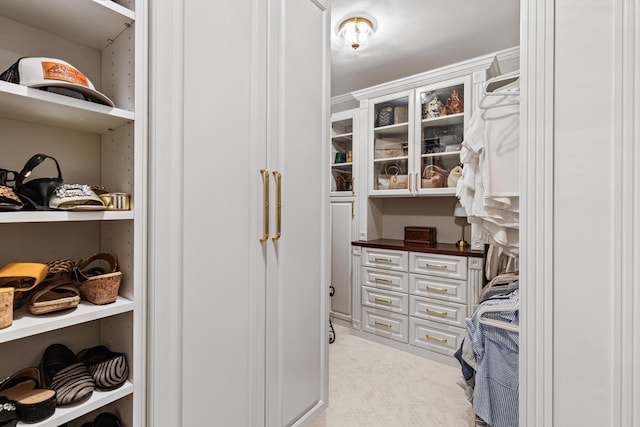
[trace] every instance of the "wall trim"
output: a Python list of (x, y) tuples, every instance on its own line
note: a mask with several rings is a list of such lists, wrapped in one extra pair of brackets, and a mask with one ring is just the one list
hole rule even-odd
[(612, 230), (614, 242), (613, 264), (614, 304), (613, 313), (617, 313), (614, 323), (612, 379), (614, 383), (612, 426), (638, 425), (640, 421), (638, 409), (635, 404), (640, 392), (640, 383), (636, 377), (640, 371), (638, 332), (640, 328), (638, 315), (640, 308), (640, 297), (634, 289), (634, 283), (638, 283), (639, 275), (638, 267), (639, 217), (640, 211), (638, 193), (640, 186), (638, 169), (640, 165), (640, 153), (634, 145), (638, 141), (640, 90), (638, 73), (640, 60), (638, 27), (640, 8), (638, 0), (625, 0), (616, 8), (615, 23), (615, 80), (614, 141), (618, 141), (613, 152), (614, 211), (615, 219)]
[(541, 427), (553, 425), (553, 245), (553, 209), (554, 89), (554, 68), (555, 0), (521, 0), (521, 155), (521, 226), (520, 231), (521, 253), (521, 295), (522, 301), (520, 313), (521, 328), (520, 335), (520, 425)]
[(491, 64), (496, 55), (500, 61), (517, 58), (519, 54), (520, 48), (519, 46), (492, 53), (431, 70), (421, 73), (388, 82), (350, 93), (357, 100), (369, 99), (382, 96), (406, 90), (414, 89), (416, 87), (465, 76), (474, 71), (486, 70)]

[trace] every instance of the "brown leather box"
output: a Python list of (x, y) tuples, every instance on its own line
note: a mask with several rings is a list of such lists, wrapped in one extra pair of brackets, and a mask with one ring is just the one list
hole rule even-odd
[(404, 228), (404, 243), (410, 243), (433, 244), (437, 243), (436, 238), (436, 227), (427, 227), (409, 226)]

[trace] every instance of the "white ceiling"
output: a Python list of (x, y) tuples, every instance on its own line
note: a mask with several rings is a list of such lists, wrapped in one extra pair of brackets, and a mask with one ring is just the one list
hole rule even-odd
[[(331, 52), (331, 95), (336, 96), (415, 74), (485, 54), (519, 45), (519, 0), (326, 0), (331, 8), (332, 47)], [(377, 22), (377, 30), (366, 49), (356, 51), (345, 49), (336, 36), (336, 28), (346, 17), (362, 16), (371, 17)]]

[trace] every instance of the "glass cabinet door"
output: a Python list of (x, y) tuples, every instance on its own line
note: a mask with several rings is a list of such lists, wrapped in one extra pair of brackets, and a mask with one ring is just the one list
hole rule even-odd
[(373, 166), (371, 194), (407, 192), (412, 191), (410, 154), (413, 150), (411, 142), (413, 132), (408, 122), (413, 113), (412, 93), (407, 93), (403, 96), (387, 99), (382, 98), (372, 101), (370, 108), (370, 121), (373, 125), (373, 131), (370, 141)]
[(460, 152), (464, 138), (465, 118), (467, 114), (465, 110), (465, 91), (467, 78), (449, 84), (445, 86), (421, 88), (416, 91), (416, 103), (419, 107), (419, 131), (420, 138), (415, 163), (418, 168), (415, 186), (418, 193), (455, 194), (455, 186), (461, 173)]
[(330, 156), (331, 168), (331, 188), (331, 195), (354, 195), (354, 172), (353, 163), (354, 153), (353, 134), (354, 120), (353, 116), (343, 117), (344, 115), (337, 114), (333, 116), (331, 132), (331, 148)]

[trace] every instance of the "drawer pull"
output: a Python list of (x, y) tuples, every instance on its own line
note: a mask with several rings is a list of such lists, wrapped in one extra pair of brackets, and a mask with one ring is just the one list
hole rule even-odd
[(374, 298), (374, 302), (378, 304), (391, 305), (392, 303), (391, 301), (378, 298)]
[(436, 269), (445, 270), (447, 269), (447, 265), (437, 264), (428, 264), (427, 262), (426, 266), (427, 268)]
[(375, 276), (374, 281), (378, 283), (392, 284), (393, 282), (392, 280), (380, 278)]
[(374, 261), (380, 263), (391, 264), (392, 262), (392, 260), (387, 258), (374, 258)]
[(428, 334), (426, 334), (426, 339), (429, 340), (435, 341), (443, 343), (445, 343), (449, 340), (443, 338), (432, 336)]
[(393, 328), (392, 327), (392, 325), (387, 324), (376, 321), (374, 323), (376, 327), (383, 327), (389, 329)]
[(427, 286), (426, 289), (427, 291), (443, 293), (448, 293), (448, 289), (447, 288), (435, 287)]
[(448, 315), (448, 313), (447, 312), (435, 310), (427, 308), (426, 311), (427, 314), (429, 314), (443, 317), (447, 317)]

